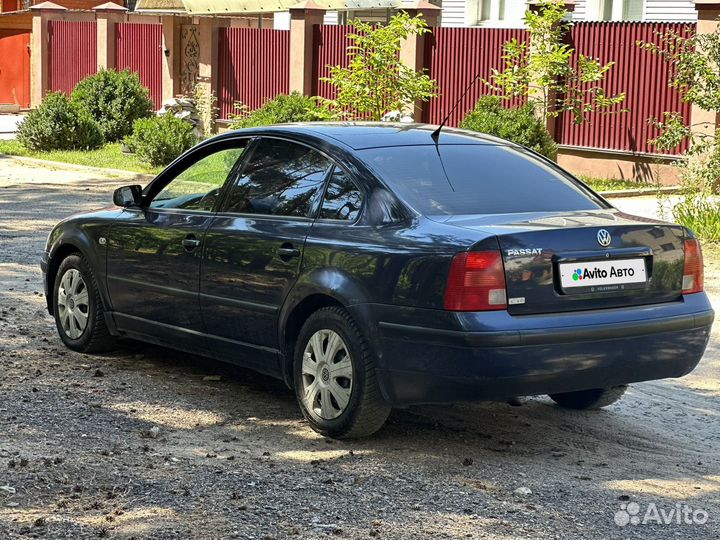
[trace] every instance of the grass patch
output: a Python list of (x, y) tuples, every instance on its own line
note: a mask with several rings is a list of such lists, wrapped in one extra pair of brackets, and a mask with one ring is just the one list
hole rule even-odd
[(33, 158), (94, 167), (118, 169), (147, 174), (155, 174), (161, 171), (163, 167), (154, 167), (140, 162), (135, 155), (121, 153), (121, 145), (117, 143), (108, 144), (96, 150), (50, 151), (41, 152), (28, 150), (15, 140), (0, 140), (0, 154)]
[(580, 179), (594, 190), (598, 192), (633, 189), (652, 188), (655, 187), (651, 184), (643, 182), (615, 179), (610, 179), (596, 178), (584, 176), (579, 176)]

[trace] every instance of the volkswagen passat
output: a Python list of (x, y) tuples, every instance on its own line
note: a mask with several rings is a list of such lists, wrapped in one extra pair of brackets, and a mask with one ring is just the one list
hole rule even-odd
[(516, 396), (547, 394), (561, 406), (578, 409), (602, 407), (620, 399), (628, 383), (686, 375), (701, 360), (714, 316), (703, 286), (703, 265), (699, 243), (686, 227), (625, 215), (555, 164), (513, 143), (475, 133), (447, 128), (435, 137), (431, 126), (386, 124), (302, 124), (231, 132), (206, 141), (184, 154), (146, 186), (121, 187), (114, 193), (114, 207), (65, 219), (50, 234), (42, 262), (49, 309), (66, 346), (81, 352), (107, 351), (116, 336), (128, 337), (239, 364), (279, 378), (294, 388), (302, 411), (315, 431), (338, 438), (368, 435), (381, 427), (393, 406), (471, 400), (501, 400)]

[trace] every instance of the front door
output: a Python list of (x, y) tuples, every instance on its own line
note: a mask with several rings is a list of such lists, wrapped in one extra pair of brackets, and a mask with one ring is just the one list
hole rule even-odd
[(206, 235), (204, 255), (201, 270), (200, 299), (212, 354), (216, 357), (252, 367), (257, 370), (273, 374), (278, 374), (278, 336), (277, 321), (281, 305), (298, 276), (305, 240), (312, 224), (312, 218), (319, 202), (330, 161), (310, 147), (279, 139), (265, 138), (255, 142), (247, 162), (230, 189), (225, 204), (213, 219)]
[(110, 229), (108, 241), (107, 276), (108, 289), (116, 322), (121, 330), (141, 335), (148, 339), (180, 347), (191, 352), (205, 353), (206, 349), (198, 297), (200, 264), (204, 237), (219, 202), (223, 185), (244, 150), (242, 142), (231, 145), (226, 141), (216, 148), (211, 147), (192, 153), (172, 171), (167, 171), (146, 188), (143, 208), (129, 208)]

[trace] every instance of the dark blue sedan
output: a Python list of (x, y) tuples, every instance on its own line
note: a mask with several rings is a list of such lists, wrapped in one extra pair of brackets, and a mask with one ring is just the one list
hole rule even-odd
[(699, 363), (707, 344), (714, 315), (704, 290), (701, 248), (691, 231), (681, 226), (623, 214), (552, 162), (507, 141), (467, 131), (446, 129), (433, 138), (433, 127), (421, 125), (325, 123), (251, 129), (222, 134), (186, 152), (146, 187), (128, 186), (114, 192), (115, 207), (75, 216), (60, 223), (50, 234), (42, 264), (49, 308), (63, 342), (74, 351), (95, 352), (112, 348), (114, 337), (129, 337), (246, 366), (281, 379), (295, 389), (302, 412), (316, 431), (336, 438), (370, 435), (383, 425), (392, 406), (471, 400), (502, 400), (517, 396), (547, 394), (561, 406), (579, 409), (602, 407), (620, 399), (628, 383), (686, 375)]

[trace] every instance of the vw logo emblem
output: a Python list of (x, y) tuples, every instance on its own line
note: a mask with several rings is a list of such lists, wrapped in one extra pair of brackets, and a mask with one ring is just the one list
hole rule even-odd
[(597, 234), (597, 241), (602, 247), (606, 247), (610, 245), (611, 241), (611, 236), (608, 231), (604, 229), (600, 229)]

